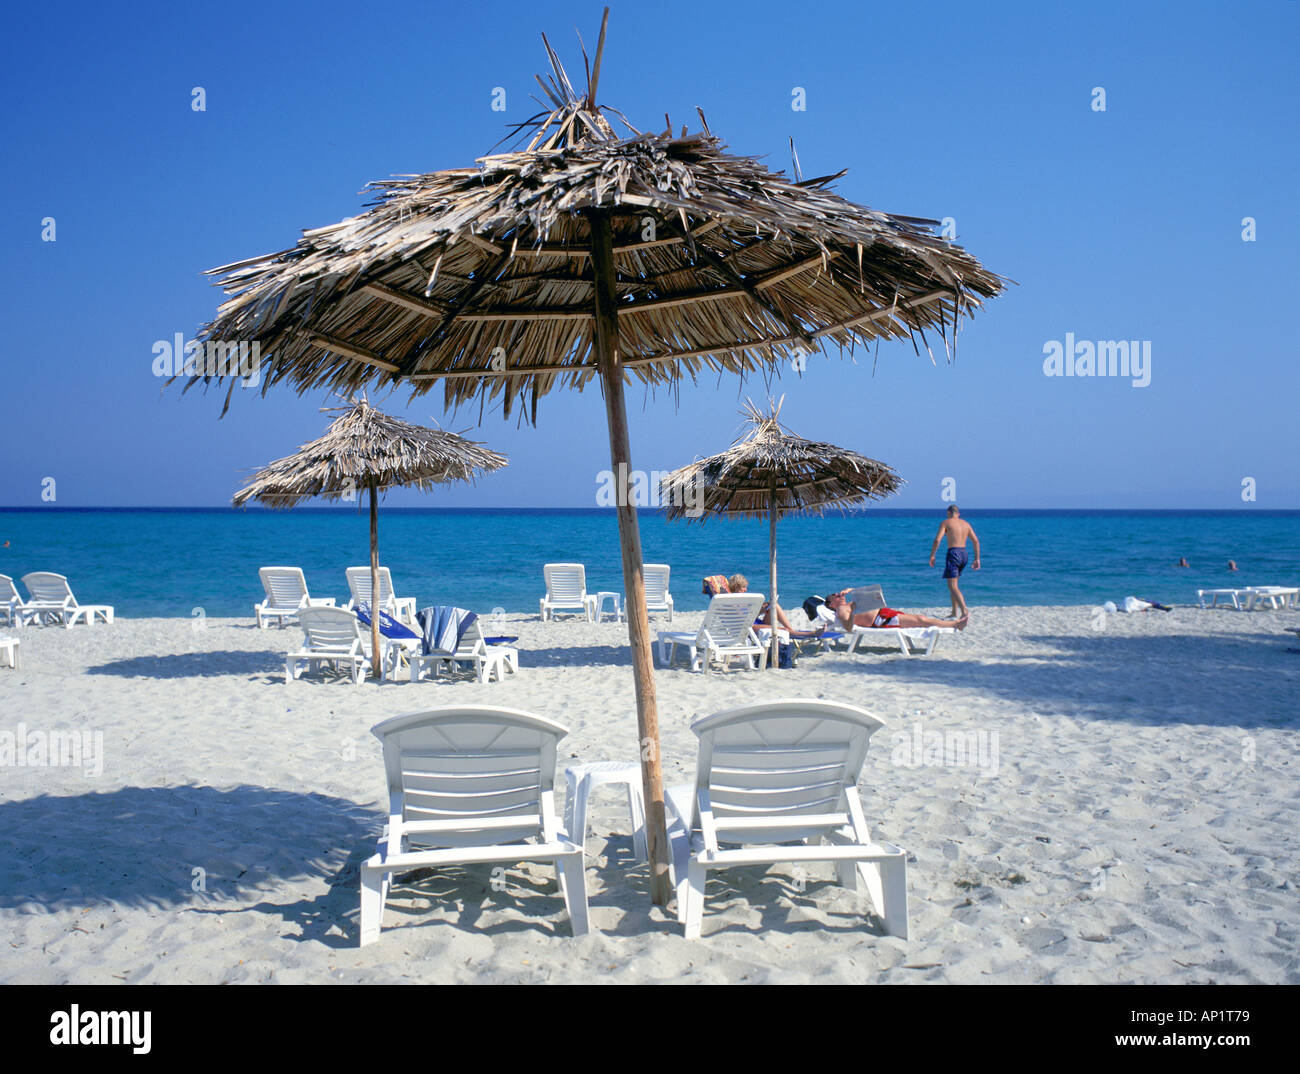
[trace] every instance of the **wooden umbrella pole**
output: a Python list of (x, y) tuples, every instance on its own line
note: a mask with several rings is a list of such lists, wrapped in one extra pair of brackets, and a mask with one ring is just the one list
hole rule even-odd
[(369, 490), (370, 560), (371, 590), (370, 614), (372, 639), (372, 660), (375, 679), (383, 678), (380, 654), (379, 613), (378, 605), (379, 585), (377, 506), (377, 491), (376, 482), (372, 480)]
[(771, 628), (769, 667), (779, 668), (779, 639), (778, 634), (779, 624), (777, 616), (777, 533), (778, 511), (776, 503), (776, 485), (773, 481), (770, 491), (770, 508), (769, 512), (770, 526), (770, 535), (769, 624)]
[(611, 463), (617, 487), (617, 514), (625, 585), (627, 618), (631, 643), (651, 878), (651, 897), (654, 905), (667, 906), (671, 892), (653, 662), (644, 583), (641, 545), (636, 510), (630, 491), (630, 450), (621, 361), (618, 352), (618, 329), (615, 299), (615, 277), (611, 222), (605, 212), (596, 210), (589, 213), (594, 274), (596, 349), (607, 414)]

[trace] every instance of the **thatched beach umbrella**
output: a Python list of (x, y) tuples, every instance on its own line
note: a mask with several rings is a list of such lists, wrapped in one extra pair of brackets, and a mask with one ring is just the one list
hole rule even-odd
[(754, 428), (725, 452), (684, 466), (661, 479), (661, 493), (669, 519), (704, 519), (712, 515), (769, 518), (769, 598), (771, 610), (771, 667), (778, 666), (778, 634), (775, 610), (777, 603), (777, 522), (783, 514), (822, 513), (828, 505), (844, 509), (896, 493), (904, 482), (889, 465), (831, 444), (806, 440), (787, 430), (779, 421), (781, 401), (771, 405), (769, 413), (763, 413), (749, 400), (742, 412)]
[[(597, 380), (604, 396), (627, 598), (655, 903), (665, 904), (670, 893), (653, 669), (624, 398), (624, 381), (672, 389), (704, 372), (776, 371), (786, 359), (828, 342), (843, 346), (934, 330), (948, 347), (958, 320), (1004, 286), (969, 254), (934, 234), (932, 221), (890, 215), (850, 203), (828, 189), (833, 176), (796, 181), (751, 158), (730, 154), (706, 126), (698, 133), (639, 132), (616, 110), (596, 104), (606, 27), (604, 22), (584, 93), (577, 92), (548, 43), (552, 74), (540, 83), (549, 103), (515, 130), (532, 136), (524, 150), (482, 157), (476, 166), (383, 180), (365, 212), (334, 225), (305, 232), (295, 247), (214, 270), (230, 297), (200, 336), (209, 343), (257, 341), (263, 390), (283, 382), (301, 392), (405, 384), (414, 396), (442, 386), (446, 406), (500, 399), (507, 416), (518, 403), (534, 421), (539, 398), (557, 388), (582, 389)], [(627, 126), (630, 137), (618, 137), (608, 116)]]
[[(504, 468), (508, 459), (454, 433), (417, 426), (381, 413), (363, 400), (351, 405), (332, 423), (325, 435), (302, 446), (296, 454), (274, 461), (258, 473), (232, 499), (237, 508), (253, 500), (275, 508), (288, 508), (309, 498), (351, 499), (365, 489), (369, 494), (371, 602), (377, 602), (379, 588), (377, 493), (392, 487), (414, 487), (426, 490), (435, 485), (460, 481), (471, 482), (477, 474)], [(372, 605), (370, 613), (375, 676), (380, 677), (378, 608)]]

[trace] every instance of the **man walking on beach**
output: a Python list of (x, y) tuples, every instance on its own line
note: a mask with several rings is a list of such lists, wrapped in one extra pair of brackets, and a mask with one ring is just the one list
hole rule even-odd
[(980, 542), (972, 527), (961, 518), (958, 507), (954, 504), (947, 509), (947, 516), (940, 526), (933, 543), (929, 559), (929, 566), (934, 567), (936, 554), (941, 540), (947, 538), (947, 551), (943, 576), (948, 582), (952, 607), (952, 617), (959, 619), (969, 615), (968, 608), (959, 587), (959, 578), (968, 561), (966, 544), (968, 539), (974, 542), (974, 569), (980, 569)]

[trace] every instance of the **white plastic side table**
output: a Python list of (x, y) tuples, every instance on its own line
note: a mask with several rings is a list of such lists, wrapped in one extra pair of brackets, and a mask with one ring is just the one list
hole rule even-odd
[(605, 785), (625, 785), (629, 810), (633, 828), (634, 851), (639, 861), (648, 861), (644, 803), (640, 767), (634, 763), (612, 762), (595, 762), (567, 767), (565, 771), (567, 790), (565, 809), (565, 826), (571, 840), (585, 846), (588, 802), (593, 789)]

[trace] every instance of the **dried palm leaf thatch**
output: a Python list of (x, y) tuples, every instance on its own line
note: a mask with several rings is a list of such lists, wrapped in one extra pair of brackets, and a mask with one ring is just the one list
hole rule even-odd
[[(639, 132), (616, 110), (594, 104), (600, 57), (585, 94), (578, 95), (548, 43), (553, 75), (541, 84), (549, 99), (548, 110), (516, 126), (515, 134), (532, 135), (525, 149), (482, 157), (477, 166), (379, 180), (364, 213), (305, 233), (294, 248), (210, 270), (229, 296), (200, 339), (260, 342), (264, 390), (285, 380), (300, 392), (319, 389), (350, 391), (405, 382), (414, 397), (443, 382), (446, 406), (500, 399), (507, 414), (521, 396), (534, 420), (537, 399), (559, 385), (581, 388), (596, 375), (592, 211), (611, 216), (620, 357), (625, 376), (655, 387), (706, 371), (775, 372), (786, 358), (831, 343), (844, 347), (888, 337), (935, 332), (949, 348), (959, 319), (1002, 290), (1004, 282), (968, 253), (934, 234), (932, 221), (880, 212), (849, 202), (829, 189), (840, 174), (796, 181), (750, 157), (732, 154), (711, 132)], [(606, 116), (614, 116), (631, 134), (619, 138)], [(225, 379), (208, 371), (185, 385)]]
[(807, 440), (786, 429), (779, 421), (781, 401), (772, 404), (766, 414), (748, 400), (742, 413), (752, 425), (751, 431), (723, 453), (694, 462), (667, 475), (661, 480), (661, 502), (667, 504), (667, 517), (702, 520), (710, 515), (757, 517), (795, 513), (821, 513), (828, 506), (847, 508), (899, 492), (905, 481), (886, 464), (832, 444)]
[(508, 463), (505, 457), (452, 432), (420, 427), (382, 413), (362, 400), (345, 409), (323, 436), (302, 446), (297, 453), (269, 464), (232, 498), (236, 508), (255, 500), (270, 507), (285, 508), (314, 497), (338, 499), (372, 488), (380, 491), (399, 486), (428, 489), (438, 484), (473, 480), (476, 474), (500, 469)]

